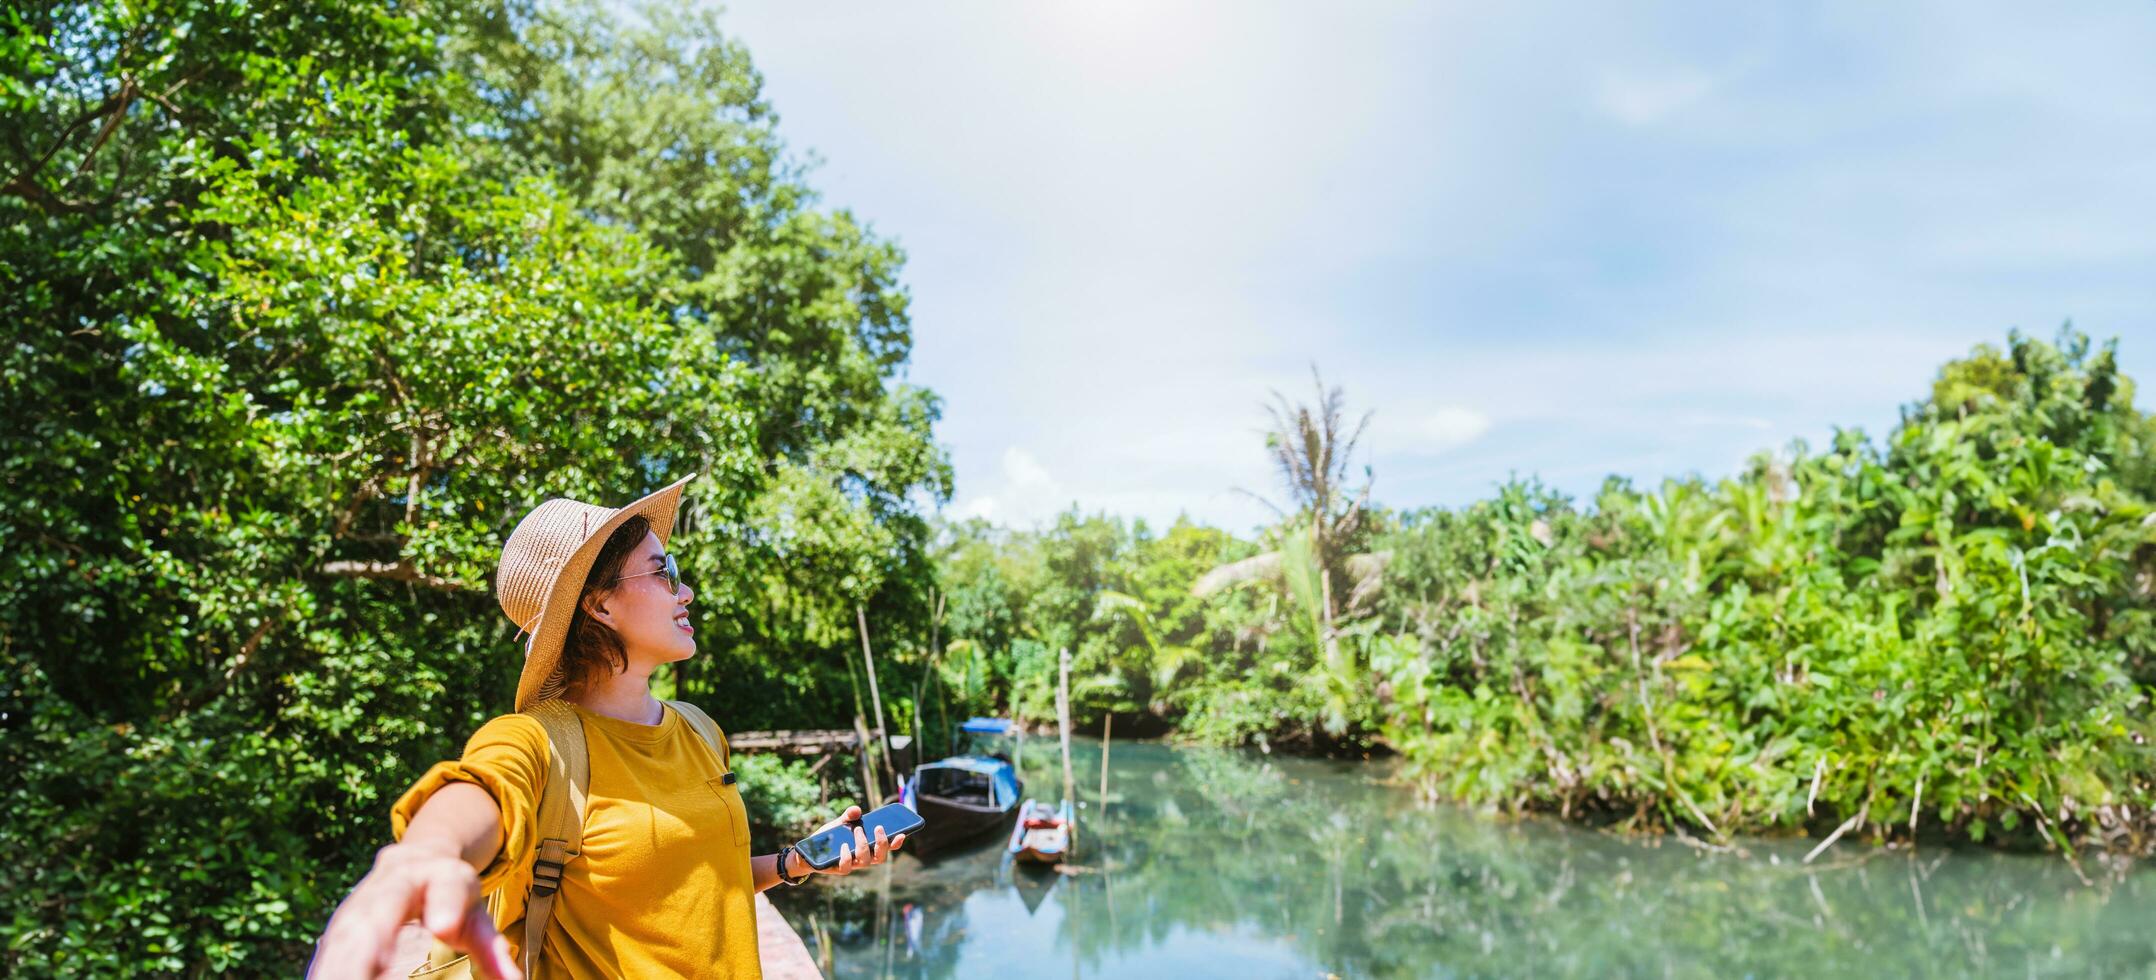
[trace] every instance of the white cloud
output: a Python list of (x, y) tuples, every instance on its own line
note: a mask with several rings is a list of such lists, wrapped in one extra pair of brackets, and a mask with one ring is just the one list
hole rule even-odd
[(961, 520), (979, 518), (994, 522), (998, 520), (998, 504), (994, 497), (984, 495), (953, 502), (952, 513), (955, 518)]
[(1704, 72), (1689, 68), (1676, 68), (1650, 72), (1614, 72), (1603, 75), (1594, 86), (1594, 100), (1604, 112), (1626, 125), (1643, 126), (1658, 122), (1706, 97), (1716, 87), (1716, 79)]
[(1005, 448), (1001, 458), (1000, 478), (989, 493), (978, 495), (961, 494), (960, 499), (953, 502), (953, 511), (959, 519), (978, 517), (1009, 526), (1037, 525), (1051, 518), (1069, 504), (1072, 498), (1031, 452), (1014, 446)]
[(2046, 8), (1968, 19), (1946, 5), (1883, 11), (1875, 5), (1584, 8), (1573, 5), (1366, 5), (1340, 16), (1305, 5), (1192, 3), (883, 5), (834, 13), (817, 5), (739, 0), (726, 16), (763, 69), (788, 142), (828, 159), (810, 182), (905, 246), (915, 344), (908, 377), (946, 397), (938, 439), (951, 448), (960, 492), (951, 509), (1023, 526), (1076, 504), (1164, 523), (1181, 510), (1240, 531), (1267, 514), (1232, 488), (1275, 493), (1260, 434), (1268, 391), (1306, 399), (1312, 359), (1359, 411), (1377, 409), (1367, 447), (1386, 504), (1461, 503), (1515, 472), (1591, 491), (1601, 474), (1725, 473), (1749, 452), (1855, 423), (1880, 436), (1943, 361), (2016, 325), (2044, 335), (2066, 316), (2102, 336), (2121, 332), (2129, 373), (2155, 373), (2156, 312), (2147, 278), (2156, 183), (2143, 179), (2156, 135), (2155, 69), (2142, 54), (2156, 30), (2156, 6), (2064, 17)]
[(1489, 431), (1492, 421), (1485, 413), (1466, 407), (1446, 406), (1415, 418), (1394, 436), (1400, 445), (1385, 447), (1402, 453), (1435, 455), (1464, 447), (1477, 441)]
[(1029, 490), (1052, 489), (1056, 486), (1045, 468), (1028, 452), (1015, 446), (1005, 450), (1002, 460), (1002, 472), (1007, 483), (1014, 488)]

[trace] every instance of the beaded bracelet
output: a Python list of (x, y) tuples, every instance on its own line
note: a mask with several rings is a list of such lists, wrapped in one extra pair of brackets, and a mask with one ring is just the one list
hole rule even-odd
[(787, 867), (787, 857), (798, 853), (794, 845), (788, 844), (779, 853), (777, 857), (777, 871), (779, 882), (789, 886), (795, 886), (806, 880), (813, 871), (806, 872), (799, 878), (792, 878), (788, 876)]

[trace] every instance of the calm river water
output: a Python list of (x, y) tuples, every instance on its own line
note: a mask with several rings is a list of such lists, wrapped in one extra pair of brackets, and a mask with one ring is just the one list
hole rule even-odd
[[(1339, 762), (1125, 741), (1113, 745), (1106, 817), (1101, 816), (1099, 743), (1082, 739), (1073, 747), (1083, 809), (1076, 874), (1062, 875), (1007, 864), (1000, 839), (926, 863), (904, 855), (890, 867), (771, 894), (835, 977), (1081, 977), (1702, 976), (2156, 976), (2156, 874), (2145, 870), (2084, 886), (2060, 858), (1925, 848), (1914, 853), (1843, 843), (1809, 867), (1799, 863), (1811, 841), (1746, 841), (1744, 856), (1706, 853), (1673, 841), (1620, 838), (1539, 820), (1505, 821), (1451, 807), (1418, 805), (1385, 762)], [(1031, 739), (1023, 762), (1029, 795), (1057, 798), (1061, 779), (1054, 740)]]

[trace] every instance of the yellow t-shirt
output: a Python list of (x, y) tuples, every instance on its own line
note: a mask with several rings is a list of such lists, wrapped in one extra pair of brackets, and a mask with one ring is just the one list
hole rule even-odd
[[(670, 708), (657, 726), (636, 724), (578, 709), (588, 746), (590, 785), (581, 855), (567, 864), (541, 950), (539, 977), (761, 977), (747, 819), (738, 788), (721, 780), (728, 768), (687, 722)], [(480, 874), (483, 888), (525, 887), (540, 832), (535, 825), (537, 801), (548, 770), (549, 743), (541, 723), (525, 715), (507, 715), (490, 720), (470, 738), (461, 761), (437, 763), (396, 802), (391, 827), (399, 839), (426, 799), (448, 781), (474, 782), (490, 792), (501, 810), (503, 850)], [(521, 955), (521, 928), (507, 937)]]

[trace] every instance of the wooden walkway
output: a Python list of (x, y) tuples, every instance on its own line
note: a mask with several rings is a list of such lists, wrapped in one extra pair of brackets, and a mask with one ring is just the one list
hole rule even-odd
[(760, 954), (765, 980), (822, 980), (823, 974), (799, 934), (771, 904), (763, 894), (756, 895)]

